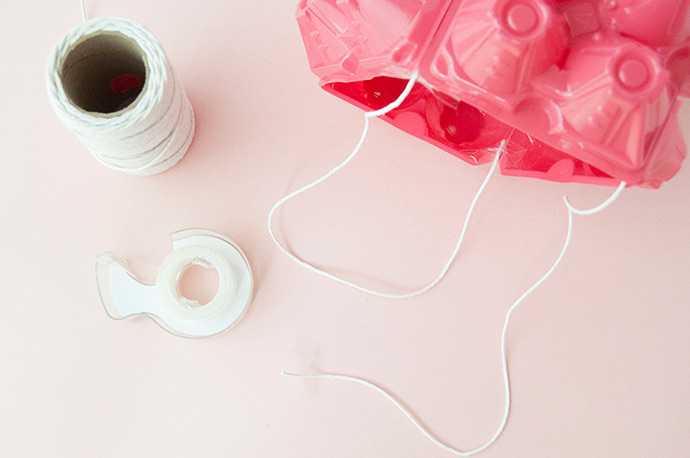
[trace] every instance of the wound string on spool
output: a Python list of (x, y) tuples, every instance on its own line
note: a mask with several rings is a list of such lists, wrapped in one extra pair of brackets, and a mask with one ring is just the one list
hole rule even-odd
[(49, 98), (58, 116), (66, 126), (76, 134), (98, 161), (111, 168), (135, 175), (152, 175), (166, 170), (176, 164), (184, 155), (190, 146), (194, 131), (194, 116), (192, 108), (181, 84), (176, 77), (158, 41), (150, 31), (137, 22), (119, 18), (98, 18), (87, 21), (66, 34), (54, 49), (48, 63), (47, 82)]

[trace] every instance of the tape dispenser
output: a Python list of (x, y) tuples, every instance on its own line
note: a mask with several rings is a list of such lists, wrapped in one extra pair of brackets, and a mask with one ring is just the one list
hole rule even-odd
[[(147, 316), (165, 330), (177, 336), (195, 338), (213, 336), (230, 328), (240, 320), (250, 305), (253, 293), (253, 278), (251, 268), (246, 256), (234, 241), (213, 231), (202, 229), (186, 229), (171, 234), (173, 250), (165, 259), (158, 270), (155, 284), (145, 284), (129, 268), (127, 260), (110, 252), (103, 253), (98, 256), (96, 266), (98, 288), (102, 302), (108, 315), (117, 320), (140, 315)], [(206, 305), (183, 297), (180, 292), (179, 283), (183, 272), (193, 264), (214, 269), (218, 275), (218, 292)]]

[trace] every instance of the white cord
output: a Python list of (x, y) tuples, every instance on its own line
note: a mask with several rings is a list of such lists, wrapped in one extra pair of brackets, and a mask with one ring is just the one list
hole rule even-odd
[[(54, 49), (49, 61), (47, 79), (49, 98), (58, 116), (66, 126), (76, 134), (99, 162), (111, 168), (135, 175), (152, 175), (168, 169), (182, 158), (190, 146), (194, 130), (194, 114), (183, 88), (170, 66), (156, 37), (142, 25), (134, 21), (118, 18), (98, 18), (87, 21), (66, 34)], [(89, 78), (95, 70), (101, 71), (99, 64), (103, 51), (97, 41), (112, 40), (108, 46), (119, 46), (123, 48), (118, 57), (130, 52), (132, 61), (143, 59), (141, 65), (145, 66), (145, 74), (141, 93), (123, 109), (109, 113), (101, 113), (81, 108), (73, 98), (88, 94), (94, 85)], [(69, 56), (78, 47), (82, 50), (71, 66), (65, 66)], [(128, 45), (121, 45), (123, 39), (131, 39), (139, 49), (141, 56)], [(70, 94), (65, 88), (66, 79), (74, 74), (80, 79), (72, 80)], [(90, 40), (94, 40), (90, 46), (84, 46)]]
[(444, 278), (458, 254), (464, 239), (472, 215), (479, 199), (488, 184), (496, 169), (501, 155), (505, 149), (506, 141), (502, 141), (496, 151), (491, 167), (473, 199), (468, 211), (458, 240), (454, 250), (441, 272), (435, 279), (422, 288), (411, 292), (400, 294), (385, 293), (363, 287), (327, 272), (299, 258), (280, 243), (273, 231), (273, 218), (275, 213), (284, 203), (323, 182), (349, 163), (361, 149), (367, 135), (371, 118), (383, 115), (398, 107), (410, 93), (418, 77), (417, 71), (411, 77), (404, 90), (394, 102), (378, 110), (365, 113), (365, 125), (360, 139), (352, 153), (342, 162), (320, 178), (304, 186), (280, 199), (272, 208), (268, 217), (268, 230), (272, 239), (279, 249), (295, 262), (313, 272), (364, 292), (380, 297), (396, 299), (410, 298), (424, 293), (432, 288)]
[(84, 22), (88, 21), (87, 20), (87, 17), (85, 7), (85, 0), (81, 0), (81, 10), (83, 21)]
[(576, 214), (585, 216), (594, 214), (599, 212), (603, 210), (613, 203), (620, 195), (628, 184), (624, 181), (622, 181), (611, 196), (608, 199), (598, 206), (590, 209), (584, 210), (580, 210), (573, 207), (570, 203), (567, 197), (564, 196), (564, 201), (569, 210)]
[(397, 399), (391, 394), (373, 383), (357, 377), (335, 374), (299, 374), (283, 371), (282, 374), (286, 376), (308, 379), (323, 379), (349, 381), (369, 387), (382, 395), (396, 406), (422, 433), (426, 437), (437, 446), (444, 450), (459, 456), (470, 456), (483, 451), (495, 443), (506, 427), (510, 412), (511, 400), (510, 383), (506, 350), (506, 336), (512, 314), (523, 301), (547, 280), (553, 273), (563, 258), (569, 246), (571, 240), (574, 214), (589, 215), (597, 213), (603, 210), (613, 203), (627, 185), (623, 181), (613, 194), (602, 204), (594, 208), (586, 210), (578, 210), (572, 207), (565, 195), (563, 199), (568, 211), (568, 226), (564, 245), (556, 260), (544, 275), (518, 298), (508, 310), (505, 316), (501, 339), (501, 353), (503, 374), (505, 390), (505, 408), (503, 417), (498, 428), (492, 437), (482, 445), (469, 451), (461, 451), (448, 445), (440, 440), (432, 433)]

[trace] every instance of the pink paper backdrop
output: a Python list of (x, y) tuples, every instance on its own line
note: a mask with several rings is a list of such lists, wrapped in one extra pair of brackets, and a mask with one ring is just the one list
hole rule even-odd
[[(157, 35), (185, 86), (197, 117), (196, 139), (185, 159), (170, 171), (151, 178), (131, 177), (102, 167), (52, 113), (45, 90), (45, 68), (49, 52), (62, 35), (81, 21), (78, 1), (5, 2), (0, 12), (0, 87), (4, 88), (0, 113), (0, 265), (2, 317), (0, 335), (0, 456), (108, 457), (193, 456), (216, 457), (449, 457), (429, 442), (386, 400), (359, 385), (286, 379), (279, 371), (331, 371), (363, 376), (393, 391), (442, 439), (463, 450), (481, 445), (496, 430), (504, 405), (499, 342), (504, 315), (509, 305), (551, 265), (563, 242), (567, 218), (561, 195), (584, 207), (600, 203), (612, 190), (496, 176), (478, 207), (462, 253), (443, 282), (428, 294), (401, 302), (374, 298), (321, 278), (293, 264), (272, 245), (266, 229), (266, 215), (276, 200), (340, 162), (355, 144), (363, 124), (361, 112), (320, 90), (309, 68), (294, 18), (293, 0), (257, 0), (230, 2), (135, 1), (87, 2), (89, 15), (130, 17), (143, 23)], [(605, 213), (576, 219), (571, 250), (554, 276), (517, 311), (507, 340), (515, 404), (504, 435), (482, 457), (686, 457), (690, 448), (690, 241), (690, 165), (658, 191), (630, 189)], [(419, 287), (437, 274), (453, 247), (472, 195), (486, 173), (377, 121), (360, 156), (331, 181), (286, 205), (275, 223), (279, 233), (300, 256), (371, 286), (397, 291)], [(108, 319), (99, 301), (94, 272), (95, 254), (107, 250), (157, 266), (170, 250), (169, 232), (189, 227), (206, 227), (233, 237), (247, 253), (256, 277), (256, 295), (250, 311), (235, 329), (211, 340), (190, 341), (172, 337), (145, 318), (119, 322)], [(690, 122), (690, 107), (681, 111), (684, 127)]]

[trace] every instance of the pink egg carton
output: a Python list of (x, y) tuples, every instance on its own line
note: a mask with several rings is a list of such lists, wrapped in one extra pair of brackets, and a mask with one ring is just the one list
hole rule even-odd
[(383, 117), (388, 122), (474, 165), (490, 161), (500, 140), (510, 139), (501, 161), (501, 170), (504, 175), (535, 177), (556, 181), (614, 185), (620, 182), (655, 188), (678, 172), (686, 151), (677, 116), (680, 96), (690, 96), (690, 0), (300, 0), (297, 17), (312, 71), (318, 76), (324, 89), (365, 110), (379, 109), (396, 99), (416, 69), (420, 78), (403, 104)]

